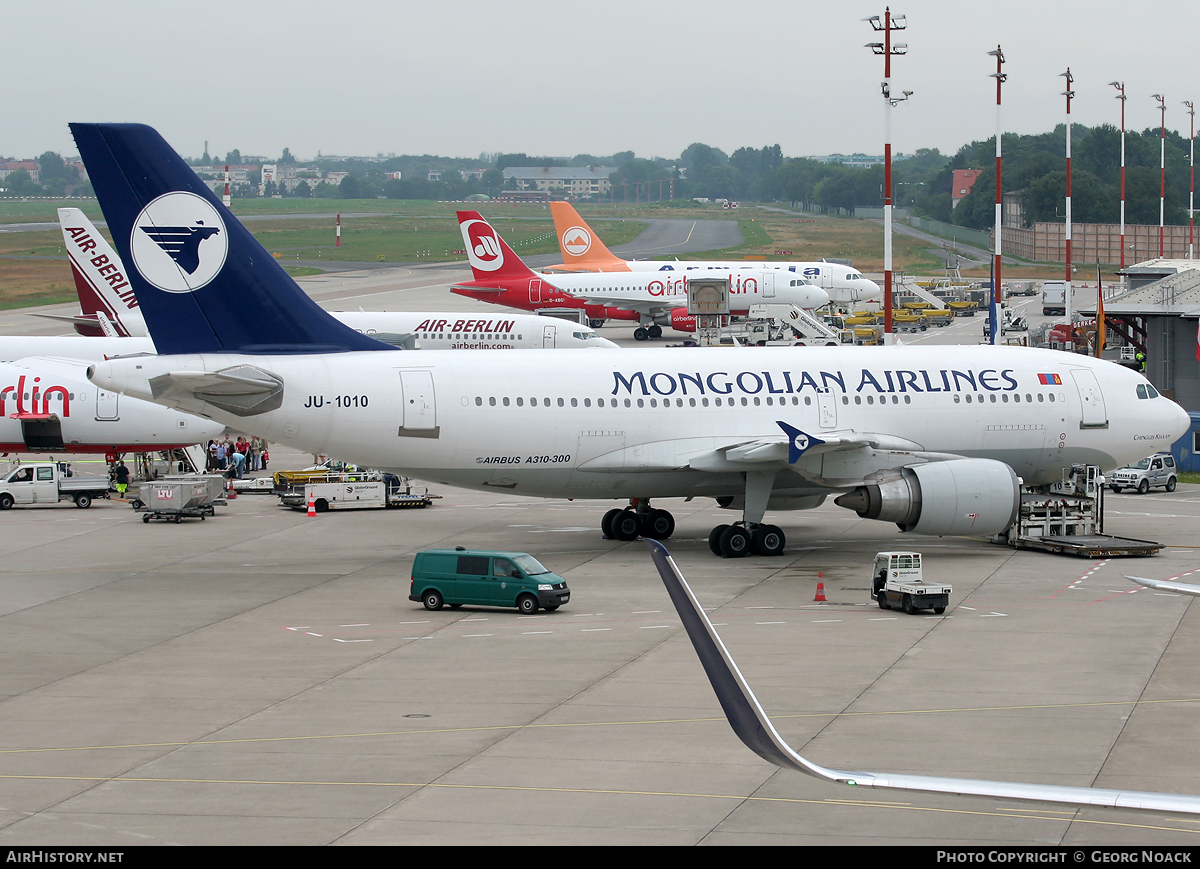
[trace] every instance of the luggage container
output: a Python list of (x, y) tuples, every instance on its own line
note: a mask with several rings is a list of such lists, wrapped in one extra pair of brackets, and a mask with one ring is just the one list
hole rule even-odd
[(178, 524), (184, 516), (199, 516), (203, 521), (207, 516), (215, 515), (213, 483), (212, 474), (198, 477), (180, 477), (173, 479), (144, 482), (140, 484), (137, 499), (133, 506), (135, 510), (141, 513), (143, 522), (148, 523), (152, 518), (173, 521)]

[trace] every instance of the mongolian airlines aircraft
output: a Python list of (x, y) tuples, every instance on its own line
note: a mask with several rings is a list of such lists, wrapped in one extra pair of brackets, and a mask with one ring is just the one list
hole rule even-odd
[(1021, 485), (1058, 481), (1063, 467), (1082, 462), (1112, 468), (1171, 444), (1191, 423), (1179, 405), (1151, 390), (1140, 374), (1101, 360), (1046, 350), (994, 346), (775, 348), (740, 352), (717, 348), (620, 350), (558, 355), (550, 365), (546, 353), (398, 352), (339, 323), (307, 297), (154, 129), (138, 125), (72, 124), (74, 135), (161, 356), (95, 362), (87, 372), (95, 385), (206, 416), (304, 451), (332, 454), (379, 469), (466, 488), (557, 498), (630, 499), (630, 508), (609, 510), (602, 524), (609, 536), (667, 538), (675, 526), (670, 513), (650, 506), (654, 498), (706, 496), (742, 513), (742, 520), (712, 529), (709, 546), (721, 555), (778, 554), (784, 548), (784, 531), (763, 521), (766, 510), (815, 508), (830, 495), (859, 514), (928, 535), (989, 535), (1007, 529), (1017, 513)]
[[(552, 280), (529, 269), (478, 212), (457, 212), (474, 281), (452, 285), (452, 292), (489, 302), (526, 310), (546, 308), (582, 308), (594, 322), (608, 318), (639, 321), (634, 337), (640, 341), (661, 337), (663, 325), (682, 331), (695, 331), (695, 321), (686, 311), (687, 274), (621, 273), (554, 275)], [(741, 266), (720, 273), (729, 280), (731, 313), (744, 315), (753, 304), (769, 303), (814, 308), (828, 303), (829, 295), (804, 278)]]
[[(581, 349), (618, 346), (588, 327), (554, 318), (525, 315), (497, 317), (459, 313), (361, 312), (333, 312), (342, 323), (385, 342), (418, 349)], [(81, 313), (75, 316), (41, 315), (71, 322), (82, 335), (148, 336), (136, 297), (129, 285), (121, 259), (80, 209), (62, 208), (57, 211), (81, 306)], [(31, 337), (26, 339), (0, 338), (0, 358), (17, 358), (23, 355), (40, 354), (92, 359), (136, 352), (155, 352), (148, 338), (123, 350), (119, 341), (102, 351), (97, 347), (85, 349), (73, 338), (48, 339)], [(66, 342), (48, 349), (38, 346), (38, 342)]]
[(881, 288), (852, 267), (839, 263), (826, 261), (806, 262), (669, 261), (623, 260), (612, 253), (569, 202), (550, 202), (564, 264), (547, 268), (551, 272), (623, 272), (676, 271), (744, 269), (750, 267), (787, 272), (807, 279), (827, 292), (832, 302), (842, 305), (881, 299)]

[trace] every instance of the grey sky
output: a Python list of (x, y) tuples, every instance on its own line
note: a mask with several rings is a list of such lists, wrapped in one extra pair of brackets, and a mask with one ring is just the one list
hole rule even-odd
[[(76, 153), (66, 125), (71, 120), (148, 122), (185, 156), (228, 151), (277, 156), (285, 146), (302, 159), (322, 154), (424, 153), (473, 157), (484, 151), (520, 151), (540, 155), (608, 154), (629, 148), (641, 156), (675, 157), (694, 140), (725, 149), (780, 143), (786, 156), (883, 151), (882, 61), (862, 46), (876, 38), (862, 18), (883, 13), (884, 5), (781, 0), (695, 0), (686, 4), (627, 0), (401, 3), (370, 0), (190, 3), (48, 0), (6, 7), (0, 70), (7, 85), (0, 154), (21, 158), (52, 150)], [(948, 153), (995, 130), (993, 59), (985, 54), (1001, 42), (1005, 52), (1004, 128), (1023, 133), (1045, 132), (1064, 117), (1063, 72), (1069, 64), (1076, 79), (1073, 120), (1087, 125), (1120, 120), (1112, 79), (1127, 82), (1129, 128), (1158, 127), (1159, 115), (1151, 93), (1167, 96), (1167, 127), (1188, 133), (1185, 99), (1200, 101), (1199, 59), (1193, 45), (1200, 9), (1185, 0), (947, 2), (943, 0), (899, 0), (893, 12), (907, 14), (909, 54), (893, 63), (893, 88), (916, 91), (892, 116), (895, 150), (937, 147)]]

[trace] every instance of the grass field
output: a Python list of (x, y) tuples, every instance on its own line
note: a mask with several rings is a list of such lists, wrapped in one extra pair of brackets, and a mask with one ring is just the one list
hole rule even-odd
[[(559, 251), (549, 210), (541, 204), (465, 203), (400, 200), (246, 199), (233, 201), (233, 213), (248, 216), (272, 214), (296, 215), (296, 219), (250, 220), (245, 225), (286, 267), (289, 260), (355, 262), (440, 262), (465, 260), (455, 210), (476, 209), (493, 222), (518, 255), (552, 254)], [(737, 219), (745, 242), (735, 248), (682, 255), (681, 259), (715, 259), (817, 260), (824, 257), (850, 260), (861, 271), (877, 273), (883, 269), (883, 229), (876, 221), (817, 215), (798, 216), (746, 205), (734, 212), (712, 204), (671, 205), (656, 203), (578, 206), (580, 212), (609, 247), (632, 241), (644, 227), (638, 218)], [(59, 231), (0, 234), (0, 308), (69, 302), (76, 296)], [(94, 220), (103, 219), (95, 200), (0, 201), (0, 223), (57, 221), (56, 209), (64, 204), (79, 207)], [(943, 273), (942, 261), (930, 251), (934, 244), (896, 234), (892, 251), (895, 272), (936, 276)], [(1062, 277), (1062, 265), (1033, 264), (1005, 267), (1004, 279)], [(302, 215), (340, 213), (342, 218), (342, 247), (334, 247), (335, 230), (333, 217), (306, 218)], [(320, 272), (309, 266), (289, 266), (288, 271), (297, 276)], [(963, 272), (964, 277), (988, 278), (987, 267)]]

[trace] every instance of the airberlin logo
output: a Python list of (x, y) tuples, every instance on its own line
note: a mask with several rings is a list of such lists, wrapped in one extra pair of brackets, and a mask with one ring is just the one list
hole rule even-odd
[(484, 220), (469, 220), (461, 224), (460, 228), (471, 265), (477, 269), (485, 271), (497, 271), (504, 262), (500, 241), (493, 228)]
[(591, 235), (584, 227), (574, 226), (565, 231), (562, 236), (562, 244), (566, 251), (573, 256), (581, 256), (589, 252), (592, 242)]
[(225, 226), (217, 210), (205, 199), (187, 192), (172, 192), (159, 197), (147, 205), (135, 220), (130, 241), (130, 247), (134, 263), (142, 277), (155, 287), (170, 293), (190, 293), (210, 283), (222, 269), (228, 252), (228, 239)]

